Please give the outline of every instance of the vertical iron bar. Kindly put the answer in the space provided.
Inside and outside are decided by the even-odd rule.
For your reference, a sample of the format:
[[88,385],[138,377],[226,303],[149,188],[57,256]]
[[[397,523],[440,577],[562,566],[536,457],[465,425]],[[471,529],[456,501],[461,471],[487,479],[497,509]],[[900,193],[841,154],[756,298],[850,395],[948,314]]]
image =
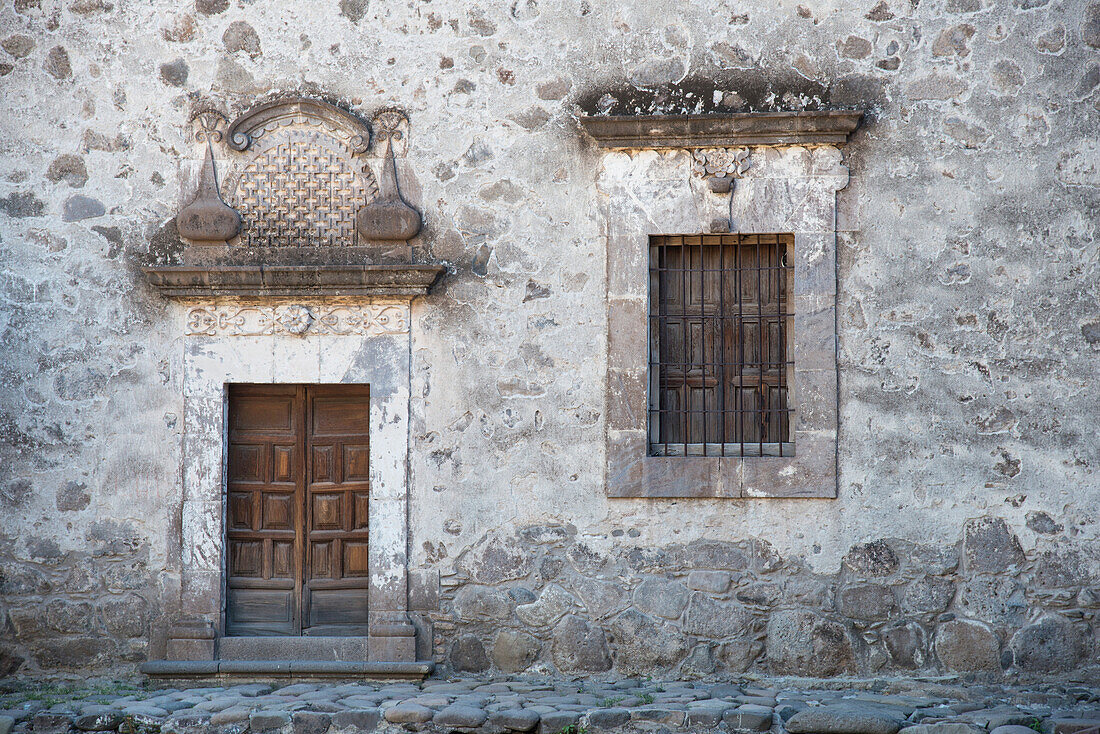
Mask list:
[[782,425],[787,422],[789,431],[789,421],[784,421],[787,416],[786,411],[787,401],[784,395],[784,385],[786,353],[783,314],[785,307],[786,290],[784,286],[785,276],[785,268],[783,264],[786,258],[785,244],[780,245],[780,238],[777,238],[776,251],[776,280],[775,284],[777,305],[777,321],[778,341],[776,347],[776,352],[778,374],[777,385],[777,411],[783,411],[777,416],[778,424],[777,436],[779,445],[779,456],[783,457],[783,444],[785,437]]
[[735,410],[737,435],[740,453],[744,455],[745,442],[743,416],[744,355],[745,337],[743,306],[744,292],[743,294],[744,238],[739,236],[736,251],[737,293],[737,307],[738,311],[737,330],[738,362],[737,360],[738,378],[737,387],[735,391]]
[[680,318],[682,333],[681,373],[682,377],[681,394],[681,415],[683,451],[686,457],[688,450],[690,424],[688,410],[690,403],[690,389],[688,381],[689,347],[689,332],[687,322],[687,244],[683,236],[679,236],[681,291]]
[[720,447],[720,456],[725,456],[726,432],[726,376],[725,372],[726,362],[726,319],[724,299],[725,279],[725,250],[727,246],[727,235],[722,235],[719,240],[719,264],[717,278],[719,291],[718,334],[719,341],[716,352],[718,364],[719,427],[718,436]]
[[700,345],[701,367],[702,419],[702,431],[703,455],[708,456],[707,437],[708,405],[708,395],[706,381],[707,362],[706,339],[707,319],[705,309],[705,293],[706,285],[705,281],[706,263],[704,252],[704,237],[700,235],[699,251],[700,291]]
[[662,383],[667,385],[667,364],[668,360],[667,335],[667,323],[668,319],[667,306],[668,291],[667,276],[667,244],[664,239],[660,239],[657,247],[658,315],[658,358],[659,364],[657,378],[658,404],[658,434],[664,441],[664,454],[668,456],[668,410],[667,387],[662,387]]
[[[766,414],[763,404],[763,398],[764,380],[763,367],[765,359],[765,344],[763,316],[762,270],[761,265],[761,248],[760,237],[756,236],[756,245],[757,305],[757,325],[759,346],[757,372],[758,378],[757,399],[761,401],[759,413],[755,418],[762,423],[766,420]],[[763,456],[763,444],[766,425],[761,425],[758,437],[759,443],[759,455]]]

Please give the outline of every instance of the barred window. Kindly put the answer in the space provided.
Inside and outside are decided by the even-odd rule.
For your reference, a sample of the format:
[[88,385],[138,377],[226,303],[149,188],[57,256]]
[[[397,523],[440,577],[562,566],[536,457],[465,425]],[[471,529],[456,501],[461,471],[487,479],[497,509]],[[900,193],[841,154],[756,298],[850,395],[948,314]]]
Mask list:
[[788,403],[792,345],[792,315],[789,311],[792,271],[787,255],[793,248],[793,235],[786,234],[659,236],[650,237],[649,375],[649,454],[659,456],[791,456],[795,450],[790,438],[791,408]]

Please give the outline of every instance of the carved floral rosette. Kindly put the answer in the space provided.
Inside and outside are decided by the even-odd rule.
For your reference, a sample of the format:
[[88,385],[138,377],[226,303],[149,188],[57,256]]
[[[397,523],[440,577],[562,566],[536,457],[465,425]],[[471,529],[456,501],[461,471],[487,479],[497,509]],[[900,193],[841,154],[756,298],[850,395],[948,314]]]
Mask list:
[[727,193],[731,190],[734,180],[741,177],[751,166],[749,148],[706,148],[692,150],[692,169],[695,174],[707,179],[713,192],[720,193]]
[[258,336],[279,334],[300,336],[315,335],[375,335],[408,333],[406,311],[402,306],[391,304],[350,305],[344,304],[322,305],[281,304],[268,305],[195,306],[189,309],[186,318],[186,335],[191,336]]

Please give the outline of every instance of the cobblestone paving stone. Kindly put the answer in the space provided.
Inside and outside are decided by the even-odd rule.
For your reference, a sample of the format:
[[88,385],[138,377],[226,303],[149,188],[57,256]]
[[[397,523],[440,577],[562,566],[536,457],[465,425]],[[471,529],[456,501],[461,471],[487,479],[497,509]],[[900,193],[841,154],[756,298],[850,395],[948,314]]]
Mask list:
[[186,688],[142,688],[127,684],[98,684],[79,687],[12,682],[0,683],[0,734],[71,734],[114,731],[126,734],[356,734],[363,732],[430,732],[577,734],[604,732],[671,734],[678,732],[771,732],[775,734],[1054,734],[1100,734],[1100,688],[1062,683],[1021,688],[967,683],[954,679],[847,681],[752,680],[741,684],[627,679],[614,681],[559,681],[522,678],[493,680],[471,679],[431,679],[420,684],[375,682],[260,683]]

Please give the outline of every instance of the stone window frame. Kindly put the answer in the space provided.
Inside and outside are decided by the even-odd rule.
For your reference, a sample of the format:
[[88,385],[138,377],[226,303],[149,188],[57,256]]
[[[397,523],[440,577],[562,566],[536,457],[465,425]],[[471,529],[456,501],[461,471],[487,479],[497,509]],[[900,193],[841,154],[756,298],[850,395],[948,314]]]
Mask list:
[[[835,498],[838,493],[838,410],[836,247],[837,192],[846,187],[850,176],[839,147],[860,122],[860,112],[581,118],[581,124],[604,150],[597,179],[606,229],[607,374],[606,379],[606,494],[614,498]],[[722,233],[793,235],[793,367],[790,382],[794,455],[782,457],[651,456],[649,450],[649,236]],[[744,158],[719,149],[743,146],[748,150],[748,166],[727,172],[729,179],[718,184],[705,158]]]

